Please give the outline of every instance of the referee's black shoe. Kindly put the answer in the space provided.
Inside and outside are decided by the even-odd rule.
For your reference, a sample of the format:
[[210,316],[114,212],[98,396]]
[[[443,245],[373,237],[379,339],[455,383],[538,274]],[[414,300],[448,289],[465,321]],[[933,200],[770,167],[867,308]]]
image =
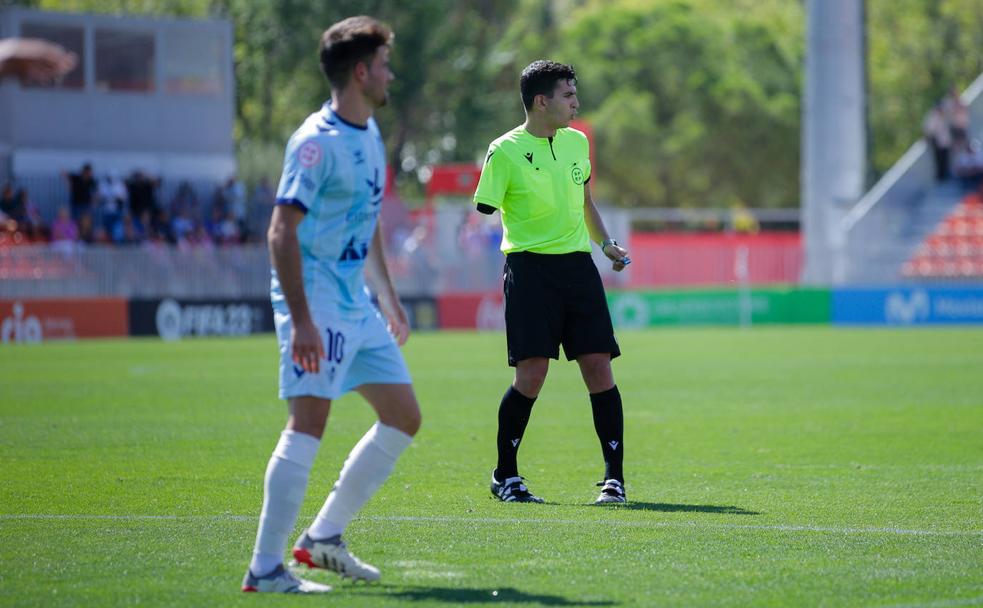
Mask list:
[[515,502],[544,503],[543,499],[531,493],[523,483],[524,479],[518,476],[508,478],[501,482],[496,479],[493,471],[491,483],[491,492],[495,497],[504,502]]

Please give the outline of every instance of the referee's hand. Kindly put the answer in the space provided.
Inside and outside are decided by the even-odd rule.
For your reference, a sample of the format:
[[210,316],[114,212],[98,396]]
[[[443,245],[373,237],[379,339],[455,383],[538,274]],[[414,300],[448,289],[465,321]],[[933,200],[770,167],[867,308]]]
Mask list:
[[613,262],[612,267],[613,270],[619,272],[623,270],[630,262],[627,249],[615,244],[608,244],[602,248],[602,252]]

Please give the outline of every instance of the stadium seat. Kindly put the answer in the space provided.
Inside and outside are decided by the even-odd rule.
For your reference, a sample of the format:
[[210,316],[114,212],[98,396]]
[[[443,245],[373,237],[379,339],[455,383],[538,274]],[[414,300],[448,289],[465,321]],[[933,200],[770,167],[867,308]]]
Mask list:
[[915,278],[983,278],[983,194],[973,193],[966,196],[936,227],[916,248],[913,254],[902,266],[902,272],[904,276]]

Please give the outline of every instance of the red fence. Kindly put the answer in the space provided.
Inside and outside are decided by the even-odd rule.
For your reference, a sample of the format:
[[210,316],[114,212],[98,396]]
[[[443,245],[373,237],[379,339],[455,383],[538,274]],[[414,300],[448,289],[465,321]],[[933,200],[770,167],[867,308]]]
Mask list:
[[632,265],[627,270],[629,288],[660,286],[700,285],[719,285],[737,282],[738,251],[743,247],[747,252],[747,272],[749,283],[798,283],[803,258],[799,233],[765,233],[753,235],[723,234],[649,233],[632,233],[631,244]]

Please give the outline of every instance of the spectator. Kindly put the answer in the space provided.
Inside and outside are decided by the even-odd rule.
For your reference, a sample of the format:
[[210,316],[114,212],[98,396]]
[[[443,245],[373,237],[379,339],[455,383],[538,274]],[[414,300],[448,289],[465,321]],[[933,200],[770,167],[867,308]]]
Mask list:
[[181,213],[173,218],[171,222],[171,230],[178,244],[195,229],[196,223],[192,217],[190,210],[184,209]]
[[969,131],[970,123],[969,110],[966,104],[962,102],[958,87],[953,86],[947,96],[942,103],[946,121],[949,127],[953,149],[957,150],[962,148],[969,144]]
[[752,234],[756,234],[760,231],[760,226],[758,221],[754,214],[750,211],[742,201],[738,201],[731,206],[731,225],[732,229],[735,233]]
[[[159,209],[153,216],[151,233],[157,238],[169,244],[173,245],[177,243],[174,233],[172,229],[170,216],[166,209]],[[146,213],[150,212],[148,209]]]
[[17,203],[15,196],[15,192],[12,183],[8,182],[4,184],[2,191],[0,191],[0,211],[9,219],[13,214],[14,208]]
[[223,197],[228,206],[227,211],[231,212],[236,222],[239,226],[240,232],[244,232],[246,227],[246,216],[247,212],[246,203],[246,193],[245,188],[234,174],[228,178],[223,189]]
[[260,180],[253,192],[250,204],[253,208],[259,207],[272,209],[275,202],[275,194],[268,177],[263,176]]
[[228,213],[225,217],[221,224],[219,235],[220,235],[216,242],[225,245],[233,245],[242,242],[242,234],[240,231],[240,222],[238,222],[232,213]]
[[179,184],[176,192],[170,204],[170,213],[172,217],[178,215],[186,209],[191,209],[193,214],[197,214],[199,204],[196,193],[188,181],[182,180]]
[[79,221],[82,215],[93,211],[92,207],[94,198],[97,188],[97,184],[93,174],[91,164],[85,163],[82,167],[80,173],[63,173],[68,181],[70,189],[70,201],[73,220]]
[[58,210],[57,215],[51,227],[52,248],[66,255],[70,254],[75,251],[79,238],[79,230],[77,224],[72,220],[69,207],[65,206],[61,206]]
[[222,235],[224,219],[221,208],[213,205],[210,219],[206,222],[205,227],[206,231],[214,242],[220,242],[222,238]]
[[24,232],[31,240],[40,241],[47,241],[49,235],[39,209],[37,205],[29,195],[25,188],[20,188],[15,196],[18,200],[18,207],[21,211],[22,215],[20,221]]
[[935,158],[936,178],[939,182],[949,177],[949,155],[952,142],[952,134],[941,102],[932,107],[925,119],[922,126],[924,136],[931,147]]
[[57,215],[51,226],[51,236],[53,244],[66,241],[74,243],[79,240],[79,229],[75,222],[71,219],[70,211],[67,206],[61,206],[58,210]]
[[134,220],[131,213],[127,212],[122,215],[120,220],[114,227],[114,231],[111,233],[113,242],[124,245],[133,245],[138,244],[145,239],[145,234],[139,222]]
[[126,182],[130,203],[130,211],[132,216],[136,217],[140,217],[145,210],[150,210],[152,214],[156,214],[158,207],[156,196],[156,190],[159,185],[159,180],[150,177],[137,169]]
[[92,244],[96,242],[96,237],[91,214],[87,213],[83,213],[78,219],[77,221],[79,240],[87,244]]
[[101,219],[101,223],[105,230],[111,234],[115,231],[117,225],[127,208],[129,195],[125,184],[117,172],[111,171],[99,182],[98,189],[99,208]]
[[969,182],[971,182],[983,176],[983,146],[980,141],[975,140],[963,140],[962,143],[954,148],[954,156],[952,164],[953,175]]
[[218,209],[222,218],[228,212],[228,202],[225,196],[225,189],[220,185],[216,185],[213,191],[211,203],[211,209],[213,210]]
[[[249,233],[251,234],[258,230],[264,235],[269,224],[275,202],[275,192],[266,176],[263,176],[253,191],[249,206]],[[385,200],[384,202],[383,213],[385,213]]]

